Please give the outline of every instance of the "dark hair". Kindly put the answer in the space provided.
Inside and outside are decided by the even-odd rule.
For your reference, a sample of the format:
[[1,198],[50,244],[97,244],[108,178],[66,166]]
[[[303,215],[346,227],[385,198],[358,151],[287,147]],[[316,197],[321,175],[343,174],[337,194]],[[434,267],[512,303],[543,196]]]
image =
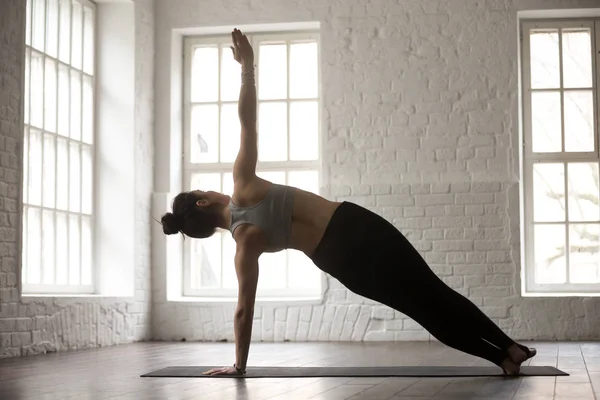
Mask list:
[[195,203],[203,197],[193,192],[182,192],[175,197],[173,201],[172,208],[173,212],[168,212],[162,216],[161,220],[164,234],[168,235],[181,233],[193,238],[207,238],[214,234],[219,223],[219,215],[214,204],[204,208],[200,208]]

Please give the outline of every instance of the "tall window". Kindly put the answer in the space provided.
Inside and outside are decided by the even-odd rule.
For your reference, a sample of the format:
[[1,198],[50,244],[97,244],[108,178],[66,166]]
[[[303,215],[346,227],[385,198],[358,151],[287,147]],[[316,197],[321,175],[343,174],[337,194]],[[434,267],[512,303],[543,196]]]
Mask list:
[[[319,189],[320,125],[319,46],[318,36],[313,33],[275,35],[247,35],[254,48],[257,79],[259,151],[257,175],[276,183],[286,184],[317,193]],[[185,90],[184,181],[188,189],[215,190],[231,195],[233,191],[232,169],[240,144],[240,125],[238,117],[238,102],[241,79],[241,68],[233,58],[230,48],[230,36],[218,37],[188,38],[185,43]],[[192,296],[228,297],[237,295],[237,281],[234,263],[235,242],[226,230],[204,240],[185,241],[184,280],[184,294]],[[258,293],[260,297],[294,297],[319,296],[321,289],[321,274],[307,257],[294,249],[261,255]]]
[[598,74],[596,53],[600,48],[600,21],[565,21],[529,22],[523,24],[524,141],[525,225],[525,277],[527,292],[541,293],[545,292],[566,293],[600,292],[600,207],[598,113]]
[[95,4],[86,0],[27,0],[27,6],[24,121],[23,204],[23,259],[22,279],[24,291],[31,293],[88,293],[93,291],[92,235],[94,134],[94,90]]

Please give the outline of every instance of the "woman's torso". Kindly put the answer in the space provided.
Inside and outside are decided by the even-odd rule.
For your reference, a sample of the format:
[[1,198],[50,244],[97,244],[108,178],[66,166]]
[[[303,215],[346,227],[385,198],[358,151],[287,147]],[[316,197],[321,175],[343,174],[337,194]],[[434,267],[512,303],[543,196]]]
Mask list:
[[[286,195],[293,197],[289,237],[286,248],[299,250],[310,256],[314,251],[321,239],[332,215],[340,203],[330,201],[313,193],[292,187],[288,187],[284,188],[291,192]],[[252,181],[243,185],[236,183],[231,201],[236,204],[232,209],[232,214],[249,207],[261,207],[261,202],[269,195],[273,196],[271,192],[273,184],[261,178],[257,178]],[[249,223],[243,223],[233,231],[233,237],[237,241],[247,235],[260,236],[262,245],[261,252],[270,252],[282,250],[271,238],[274,233],[265,231],[255,224]],[[270,212],[265,209],[258,211],[264,214]],[[269,218],[268,214],[263,216],[265,220]],[[277,228],[285,226],[277,224]],[[281,235],[288,234],[282,231]],[[279,199],[273,199],[274,203]]]

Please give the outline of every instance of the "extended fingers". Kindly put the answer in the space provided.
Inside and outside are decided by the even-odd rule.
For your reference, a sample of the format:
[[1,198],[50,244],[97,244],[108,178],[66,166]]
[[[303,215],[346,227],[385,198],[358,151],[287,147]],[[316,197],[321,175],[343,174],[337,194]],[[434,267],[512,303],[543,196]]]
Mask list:
[[203,373],[205,375],[212,375],[217,373],[221,371],[223,369],[221,368],[215,368],[213,369],[212,369]]

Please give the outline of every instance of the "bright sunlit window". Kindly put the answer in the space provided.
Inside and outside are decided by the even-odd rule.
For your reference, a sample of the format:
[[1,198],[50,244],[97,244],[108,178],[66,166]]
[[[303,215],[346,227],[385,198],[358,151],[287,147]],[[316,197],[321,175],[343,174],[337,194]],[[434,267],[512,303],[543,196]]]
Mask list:
[[[247,35],[254,47],[257,82],[259,150],[258,175],[273,182],[290,185],[315,193],[319,193],[320,119],[319,49],[318,35],[312,33],[277,35]],[[188,38],[185,42],[185,76],[184,183],[187,189],[215,190],[231,195],[233,191],[232,169],[240,144],[240,125],[238,117],[238,102],[241,79],[241,68],[233,58],[230,48],[230,36],[204,38]],[[237,279],[234,265],[235,243],[229,232],[225,231],[203,240],[185,240],[184,295],[210,297],[228,297],[237,295]],[[321,295],[321,274],[309,259],[299,251],[288,250],[264,255],[259,258],[260,267],[258,297],[312,297]]]
[[525,212],[525,275],[526,291],[530,293],[579,293],[600,292],[600,203],[598,128],[598,93],[596,83],[598,76],[594,53],[600,46],[597,40],[600,21],[578,21],[566,22],[528,22],[523,25],[524,164]]
[[27,0],[24,124],[23,200],[22,273],[23,290],[27,293],[93,293],[92,252],[92,220],[94,117],[94,58],[95,4],[85,0]]

